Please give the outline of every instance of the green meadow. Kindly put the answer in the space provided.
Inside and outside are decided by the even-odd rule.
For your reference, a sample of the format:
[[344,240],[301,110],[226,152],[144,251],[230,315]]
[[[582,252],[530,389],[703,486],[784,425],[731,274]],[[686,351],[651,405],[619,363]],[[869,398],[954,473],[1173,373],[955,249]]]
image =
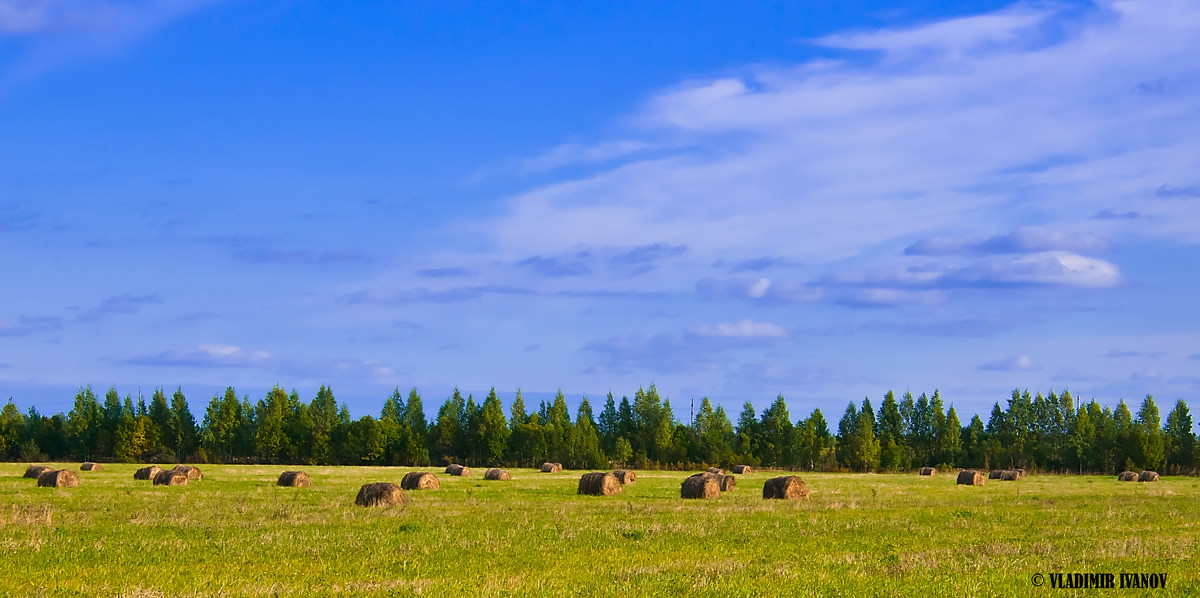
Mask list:
[[[409,493],[406,507],[362,508],[353,503],[360,484],[378,481],[396,481],[413,469],[380,467],[304,467],[314,480],[311,489],[279,488],[274,482],[284,466],[201,465],[205,478],[183,487],[159,487],[132,478],[136,465],[107,464],[102,472],[83,472],[73,463],[82,485],[69,489],[37,488],[35,480],[22,478],[25,464],[0,464],[0,542],[5,570],[0,577],[0,596],[561,596],[919,596],[1200,595],[1200,478],[1164,477],[1159,483],[1122,483],[1109,476],[1031,476],[1017,482],[990,481],[983,487],[957,486],[953,475],[802,473],[812,495],[803,501],[764,501],[760,489],[772,472],[738,476],[738,488],[713,501],[679,499],[679,484],[687,472],[638,472],[638,480],[614,497],[577,496],[578,471],[553,474],[511,468],[512,481],[483,481],[481,468],[465,479],[437,473],[442,490]],[[1050,573],[1166,573],[1167,587],[1159,590],[1063,590],[1050,588]],[[1045,586],[1034,586],[1034,574],[1044,574]]]

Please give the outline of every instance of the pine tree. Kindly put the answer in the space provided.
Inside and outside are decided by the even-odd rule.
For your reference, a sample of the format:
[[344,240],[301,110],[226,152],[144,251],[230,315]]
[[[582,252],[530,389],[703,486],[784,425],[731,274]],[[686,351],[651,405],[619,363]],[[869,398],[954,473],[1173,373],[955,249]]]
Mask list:
[[68,416],[69,428],[69,441],[72,449],[85,460],[91,460],[96,454],[96,442],[102,431],[103,417],[100,406],[89,385],[80,389],[76,395],[74,405]]
[[592,409],[585,396],[581,400],[577,413],[576,419],[571,431],[571,462],[577,467],[585,469],[594,469],[605,468],[608,464],[602,452]]
[[1193,432],[1193,421],[1186,403],[1181,398],[1167,417],[1167,423],[1165,429],[1165,444],[1168,468],[1175,472],[1193,471],[1196,466],[1195,458],[1197,443],[1197,439]]
[[603,410],[598,421],[597,430],[600,438],[602,450],[611,457],[614,457],[616,441],[619,436],[619,416],[613,394],[610,390],[607,396]]
[[1135,426],[1138,439],[1137,452],[1142,467],[1146,469],[1159,470],[1165,462],[1165,445],[1160,413],[1152,395],[1147,395],[1139,409]]
[[862,438],[858,432],[858,428],[861,422],[857,407],[852,401],[848,406],[838,426],[836,455],[838,463],[842,466],[856,471],[860,469],[862,462],[862,448],[860,444]]
[[889,390],[885,395],[880,409],[879,420],[880,463],[883,469],[893,471],[907,469],[909,465],[904,440],[905,425],[893,392]]
[[504,415],[502,405],[493,387],[485,399],[480,412],[480,427],[479,434],[485,463],[493,465],[501,465],[506,451],[511,431]]
[[735,449],[737,453],[737,461],[757,466],[762,462],[758,457],[760,441],[759,423],[753,406],[750,401],[745,401],[737,423]]

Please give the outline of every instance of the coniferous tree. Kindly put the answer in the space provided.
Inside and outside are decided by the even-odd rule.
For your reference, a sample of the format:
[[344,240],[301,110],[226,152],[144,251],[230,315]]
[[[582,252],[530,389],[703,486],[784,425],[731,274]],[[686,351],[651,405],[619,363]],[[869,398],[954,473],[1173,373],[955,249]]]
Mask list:
[[907,452],[904,445],[904,435],[905,429],[904,422],[893,392],[889,390],[885,395],[880,409],[879,420],[880,464],[883,469],[891,471],[898,471],[909,467]]
[[941,418],[941,428],[938,434],[939,443],[937,460],[939,464],[943,464],[950,467],[955,467],[962,450],[961,435],[961,424],[955,408],[951,404],[944,418]]
[[616,440],[619,436],[619,416],[613,394],[611,390],[607,395],[604,407],[599,418],[597,428],[601,443],[601,447],[605,454],[614,457]]
[[836,454],[838,463],[843,467],[856,471],[862,466],[862,456],[861,437],[857,431],[861,421],[857,407],[852,401],[844,413],[838,425]]
[[785,467],[791,465],[791,443],[793,435],[793,428],[785,399],[779,394],[770,407],[762,413],[760,424],[761,438],[759,457],[764,466]]
[[1165,430],[1165,451],[1169,470],[1177,473],[1194,471],[1196,465],[1197,438],[1193,433],[1193,421],[1186,403],[1181,398],[1168,415]]
[[503,407],[493,387],[485,399],[480,411],[479,437],[483,455],[483,464],[500,465],[508,448],[508,442],[511,432],[503,412]]
[[574,424],[571,430],[571,462],[576,467],[584,469],[598,469],[607,467],[608,463],[600,447],[600,441],[592,409],[586,397],[581,399]]
[[1142,468],[1152,470],[1159,470],[1165,464],[1165,445],[1160,413],[1152,395],[1147,395],[1140,408],[1134,426],[1137,443],[1135,447],[1139,463]]
[[743,463],[758,466],[761,462],[758,457],[760,442],[759,422],[751,401],[746,401],[739,416],[736,431],[736,440],[734,448],[737,453],[737,460]]

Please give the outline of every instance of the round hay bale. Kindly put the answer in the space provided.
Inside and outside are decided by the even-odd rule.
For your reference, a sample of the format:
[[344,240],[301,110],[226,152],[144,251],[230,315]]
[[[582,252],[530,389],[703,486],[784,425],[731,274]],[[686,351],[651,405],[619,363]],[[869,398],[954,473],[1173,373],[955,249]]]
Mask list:
[[985,484],[985,478],[982,473],[974,470],[964,470],[958,474],[956,482],[957,485],[964,485],[981,486]]
[[808,498],[809,492],[805,483],[799,476],[782,476],[766,480],[763,487],[763,499],[780,499],[795,500]]
[[590,472],[581,476],[578,486],[577,494],[608,496],[614,495],[622,491],[623,486],[616,476],[610,473],[602,472]]
[[394,483],[386,482],[379,482],[362,485],[355,500],[356,505],[367,507],[380,506],[390,506],[406,503],[406,498],[402,489]]
[[508,471],[497,468],[490,468],[485,471],[484,478],[486,480],[504,481],[512,479]]
[[80,469],[82,471],[100,471],[104,469],[101,464],[93,462],[85,462],[81,464]]
[[1146,470],[1141,472],[1138,476],[1138,482],[1158,482],[1160,477],[1158,473],[1151,471]]
[[616,470],[611,473],[620,481],[622,485],[627,485],[635,483],[636,479],[636,475],[634,471],[630,470]]
[[162,469],[154,465],[149,466],[138,469],[134,474],[134,480],[152,480]]
[[680,495],[682,499],[714,499],[720,497],[720,484],[716,475],[705,472],[704,473],[696,474],[687,478],[682,482],[681,487]]
[[1139,475],[1137,472],[1129,471],[1122,471],[1118,476],[1118,481],[1130,481],[1135,482],[1139,480]]
[[744,475],[753,473],[752,467],[747,465],[735,465],[733,468],[733,473],[738,474]]
[[1002,472],[1000,480],[1005,481],[1016,481],[1020,479],[1020,472],[1016,470],[1006,470]]
[[722,475],[726,473],[725,471],[719,468],[711,467],[706,470],[707,472],[716,475]]
[[440,490],[440,482],[432,473],[424,472],[410,472],[403,477],[401,483],[402,490]]
[[277,482],[277,486],[290,487],[312,487],[311,479],[309,475],[302,471],[285,471],[280,476]]
[[23,477],[37,480],[41,474],[48,471],[52,471],[54,467],[42,465],[29,465]]
[[937,474],[936,468],[930,467],[922,467],[919,472],[919,475],[924,476],[932,476]]
[[445,468],[444,473],[449,475],[455,470],[462,467],[461,465],[457,464],[450,464]]
[[716,476],[720,490],[724,492],[732,491],[736,489],[736,479],[733,475],[725,474],[720,474]]
[[60,470],[55,470],[51,469],[40,474],[37,483],[39,487],[55,487],[64,488],[79,487],[79,476],[74,472],[66,469]]
[[1003,474],[1003,470],[991,470],[986,478],[991,479],[996,479],[998,480],[1002,478]]
[[471,471],[467,466],[458,465],[449,473],[453,476],[468,477],[471,475]]
[[1023,468],[1022,468],[1014,470],[1019,473],[1019,479],[1023,479],[1027,474],[1026,470]]
[[561,463],[553,463],[547,462],[542,464],[541,471],[543,473],[554,473],[561,472],[563,468]]
[[187,485],[189,480],[188,475],[184,472],[177,469],[161,470],[152,478],[153,485],[180,486]]
[[178,471],[186,475],[189,480],[202,480],[202,475],[201,470],[197,467],[185,465],[176,465],[173,469],[174,471]]

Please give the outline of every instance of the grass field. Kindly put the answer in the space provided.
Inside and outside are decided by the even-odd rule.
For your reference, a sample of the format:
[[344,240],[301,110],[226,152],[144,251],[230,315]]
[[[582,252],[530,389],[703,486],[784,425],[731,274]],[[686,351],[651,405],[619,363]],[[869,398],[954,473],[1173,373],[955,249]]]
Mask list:
[[[616,497],[576,496],[577,471],[551,475],[513,468],[511,482],[484,482],[481,468],[470,479],[441,475],[441,491],[410,492],[407,507],[361,509],[353,503],[359,485],[370,481],[398,481],[410,468],[306,467],[314,482],[309,489],[277,488],[274,483],[283,466],[202,466],[205,477],[185,487],[158,487],[132,478],[135,465],[106,464],[101,472],[80,472],[81,487],[69,489],[38,488],[34,480],[22,478],[24,464],[0,464],[0,552],[5,570],[0,579],[1,596],[99,595],[114,596],[523,596],[546,595],[617,596],[879,596],[1200,595],[1200,478],[1164,478],[1158,483],[1119,483],[1112,477],[1032,476],[1017,482],[990,481],[983,487],[956,486],[952,475],[803,474],[812,494],[806,501],[763,501],[760,488],[771,472],[738,477],[738,489],[712,501],[679,500],[680,472],[638,472],[638,481]],[[1056,573],[1167,573],[1166,590],[1063,590],[1033,586],[1033,575]]]

